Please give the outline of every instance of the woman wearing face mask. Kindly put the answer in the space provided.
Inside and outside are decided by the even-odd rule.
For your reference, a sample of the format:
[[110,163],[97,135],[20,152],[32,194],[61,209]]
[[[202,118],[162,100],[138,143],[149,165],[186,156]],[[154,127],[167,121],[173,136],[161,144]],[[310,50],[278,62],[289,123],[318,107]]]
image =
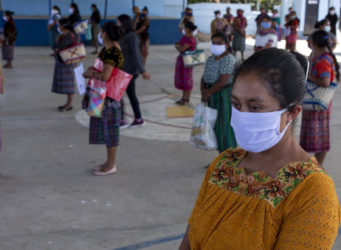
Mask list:
[[[328,36],[329,47],[330,47],[333,52],[336,47],[337,43],[337,41],[335,36],[331,31],[331,23],[328,18],[326,18],[322,20],[321,21],[316,23],[314,27],[319,30],[327,32]],[[309,48],[311,48],[312,50],[311,43],[311,35],[309,38]]]
[[193,24],[195,23],[195,19],[193,15],[193,10],[191,8],[187,7],[185,10],[184,15],[180,22],[178,28],[179,26],[179,32],[182,33],[183,33],[183,31],[185,27],[185,23],[188,22],[192,22]]
[[228,26],[228,23],[226,19],[224,18],[219,10],[218,10],[214,12],[215,16],[215,18],[211,23],[211,35],[213,35],[218,32],[224,32]]
[[52,9],[51,12],[51,16],[48,23],[49,41],[49,42],[51,49],[55,52],[50,56],[54,56],[56,55],[55,50],[56,39],[60,34],[58,30],[58,23],[61,18],[61,13],[59,7],[55,5]]
[[299,54],[273,48],[258,51],[247,59],[237,70],[234,76],[232,95],[233,108],[231,122],[237,141],[241,148],[227,150],[215,159],[208,169],[191,216],[188,221],[189,225],[179,250],[198,249],[331,249],[338,232],[340,220],[340,207],[333,181],[319,165],[317,161],[301,148],[295,139],[293,122],[302,110],[300,105],[305,93],[305,70],[307,66],[306,58]]
[[[90,128],[89,132],[90,144],[105,144],[107,151],[107,161],[103,164],[95,167],[94,174],[100,176],[117,173],[117,169],[115,164],[116,160],[116,154],[119,141],[120,113],[120,102],[107,97],[106,98],[101,118],[91,117],[90,120]],[[121,28],[112,22],[108,22],[103,25],[100,35],[101,39],[104,43],[104,47],[99,54],[99,58],[103,65],[103,71],[99,72],[91,66],[83,75],[86,78],[93,78],[100,79],[103,81],[109,81],[114,67],[122,69],[124,60],[122,52],[118,41],[119,41],[123,33]]]
[[231,112],[231,99],[232,75],[236,65],[236,61],[233,55],[229,51],[228,38],[226,34],[222,32],[219,32],[212,36],[212,41],[211,50],[212,56],[209,57],[206,63],[204,73],[201,82],[201,93],[203,102],[207,102],[208,106],[218,111],[217,118],[214,129],[217,140],[218,151],[222,152],[229,148],[235,148],[237,145],[233,130],[230,124]]
[[244,61],[245,42],[246,36],[246,31],[245,31],[248,24],[246,19],[243,15],[244,11],[242,9],[238,9],[237,12],[237,16],[234,18],[233,25],[234,32],[233,35],[232,47],[233,51],[235,57],[238,50],[241,54],[241,60]]
[[148,17],[148,9],[146,6],[142,9],[142,13],[139,16],[139,18],[136,25],[136,32],[139,36],[141,41],[140,44],[141,53],[143,58],[143,63],[146,64],[147,57],[149,52],[149,34],[148,30],[150,26],[150,21]]
[[[329,128],[329,124],[332,106],[332,101],[327,110],[315,111],[303,110],[302,119],[300,143],[305,150],[309,152],[315,153],[315,156],[321,165],[323,164],[326,155],[330,148]],[[334,54],[331,50],[328,43],[328,34],[324,31],[315,31],[312,36],[312,43],[311,70],[308,77],[310,81],[322,87],[328,87],[332,82],[340,81],[339,65]]]
[[[54,75],[53,79],[52,92],[59,94],[67,95],[67,99],[66,104],[58,107],[59,111],[63,112],[72,110],[72,105],[73,97],[75,93],[75,83],[74,68],[76,65],[72,63],[67,65],[62,59],[58,53],[56,54],[55,60],[55,64]],[[67,18],[62,18],[59,22],[60,29],[62,33],[58,38],[56,44],[56,52],[60,52],[59,51],[69,47],[79,42],[79,38],[75,33],[71,24]]]
[[124,102],[122,98],[121,103],[121,128],[132,127],[137,127],[144,126],[145,124],[141,114],[139,102],[136,93],[136,80],[140,73],[144,79],[149,80],[150,76],[148,72],[145,71],[140,49],[140,41],[138,36],[133,28],[133,23],[131,18],[127,15],[120,15],[117,20],[117,24],[122,27],[123,31],[123,37],[120,41],[120,44],[124,58],[123,70],[129,74],[134,75],[126,90],[131,106],[133,110],[135,119],[129,126],[124,117]]
[[331,26],[330,24],[331,28],[331,32],[335,35],[333,36],[336,36],[336,24],[338,21],[338,17],[337,15],[334,7],[330,7],[328,15],[325,17],[330,20]]
[[290,29],[290,33],[286,37],[286,49],[291,51],[295,51],[296,49],[296,43],[298,35],[297,31],[300,23],[300,20],[297,18],[296,13],[295,11],[292,11],[289,16],[290,18],[288,22],[285,25],[286,28]]
[[70,23],[72,24],[70,25],[73,25],[81,21],[81,18],[80,13],[78,7],[79,6],[75,3],[71,3],[69,8],[69,12],[70,14],[68,18]]
[[255,52],[265,48],[277,47],[277,34],[276,30],[272,27],[271,19],[268,15],[264,16],[259,26],[256,36],[256,42],[254,48]]
[[185,33],[179,41],[175,44],[175,48],[177,49],[180,54],[177,58],[174,79],[176,88],[183,91],[182,98],[175,103],[181,105],[188,105],[190,101],[191,92],[193,87],[193,67],[185,67],[183,61],[182,54],[187,51],[194,51],[196,47],[196,41],[192,32],[198,28],[192,22],[186,22],[185,25]]
[[4,12],[4,16],[3,18],[5,22],[4,27],[4,32],[3,30],[4,36],[2,42],[2,48],[3,60],[8,62],[4,65],[4,68],[13,68],[12,62],[14,58],[14,47],[17,36],[17,31],[16,26],[14,22],[13,17],[14,12],[10,11],[6,11]]

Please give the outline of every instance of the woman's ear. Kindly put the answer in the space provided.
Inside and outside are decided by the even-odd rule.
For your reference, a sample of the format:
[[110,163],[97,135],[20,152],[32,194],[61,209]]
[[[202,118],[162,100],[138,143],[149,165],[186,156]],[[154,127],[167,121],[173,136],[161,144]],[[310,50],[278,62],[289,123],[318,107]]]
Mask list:
[[288,123],[294,121],[298,116],[301,113],[302,109],[301,105],[297,104],[294,104],[294,105],[288,108],[287,124]]

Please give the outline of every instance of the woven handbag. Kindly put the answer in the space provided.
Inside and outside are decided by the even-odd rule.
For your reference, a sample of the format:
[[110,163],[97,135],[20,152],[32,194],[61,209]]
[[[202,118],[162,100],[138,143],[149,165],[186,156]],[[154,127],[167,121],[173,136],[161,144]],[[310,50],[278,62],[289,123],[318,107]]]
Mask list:
[[330,87],[323,87],[319,86],[314,83],[307,81],[306,84],[306,92],[303,100],[302,107],[305,110],[312,110],[316,111],[327,110],[332,99],[336,89],[338,85],[337,83],[330,83]]
[[204,50],[197,50],[193,51],[188,51],[184,52],[182,56],[183,58],[184,66],[187,67],[191,67],[203,64],[205,63],[205,55]]
[[74,63],[84,60],[86,57],[86,51],[85,47],[83,43],[77,43],[79,44],[75,44],[69,47],[59,51],[60,56],[65,63],[67,64]]

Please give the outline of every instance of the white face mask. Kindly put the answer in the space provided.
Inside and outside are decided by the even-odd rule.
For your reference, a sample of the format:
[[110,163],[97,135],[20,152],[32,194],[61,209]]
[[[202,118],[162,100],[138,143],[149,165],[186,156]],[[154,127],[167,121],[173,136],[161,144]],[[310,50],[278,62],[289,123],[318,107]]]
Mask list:
[[51,13],[52,17],[54,15],[59,14],[59,12],[57,10],[53,9],[52,8]]
[[6,23],[8,20],[7,16],[3,16],[3,19]]
[[103,41],[102,36],[101,38],[102,33],[99,33],[98,36],[98,40],[101,45],[103,45]]
[[57,29],[60,34],[62,34],[63,33],[60,28],[59,26]]
[[331,27],[329,26],[325,26],[324,28],[324,32],[325,30],[328,34],[331,30]]
[[211,44],[211,45],[210,49],[212,54],[215,56],[219,56],[223,54],[226,50],[226,46],[224,45],[219,45]]
[[185,35],[186,35],[186,33],[185,29],[182,29],[182,34]]
[[218,18],[222,18],[222,15],[221,14],[217,14],[216,17]]
[[335,10],[331,10],[330,13],[332,15],[336,14],[335,13]]
[[288,110],[286,109],[282,110],[273,112],[261,113],[241,112],[236,109],[232,107],[231,127],[233,127],[237,142],[241,148],[245,150],[250,152],[257,153],[265,151],[271,148],[277,144],[281,140],[289,126],[291,122],[288,124],[282,132],[280,132],[281,115]]
[[69,8],[69,10],[68,10],[70,14],[73,14],[74,11],[73,8]]
[[193,36],[196,36],[198,33],[198,29],[197,29],[193,31]]

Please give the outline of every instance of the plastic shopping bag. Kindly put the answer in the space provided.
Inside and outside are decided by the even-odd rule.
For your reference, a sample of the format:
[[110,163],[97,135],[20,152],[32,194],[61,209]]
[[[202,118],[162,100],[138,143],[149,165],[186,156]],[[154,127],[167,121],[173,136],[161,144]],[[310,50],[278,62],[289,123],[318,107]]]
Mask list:
[[209,150],[215,150],[217,147],[217,142],[214,130],[215,123],[217,118],[217,110],[213,109],[209,107],[203,103],[201,103],[196,106],[194,114],[192,129],[191,133],[190,144],[195,147],[202,149]]
[[102,112],[104,107],[104,103],[105,101],[102,97],[104,96],[96,90],[90,89],[89,94],[89,102],[88,106],[86,110],[89,116],[96,117],[102,117]]

